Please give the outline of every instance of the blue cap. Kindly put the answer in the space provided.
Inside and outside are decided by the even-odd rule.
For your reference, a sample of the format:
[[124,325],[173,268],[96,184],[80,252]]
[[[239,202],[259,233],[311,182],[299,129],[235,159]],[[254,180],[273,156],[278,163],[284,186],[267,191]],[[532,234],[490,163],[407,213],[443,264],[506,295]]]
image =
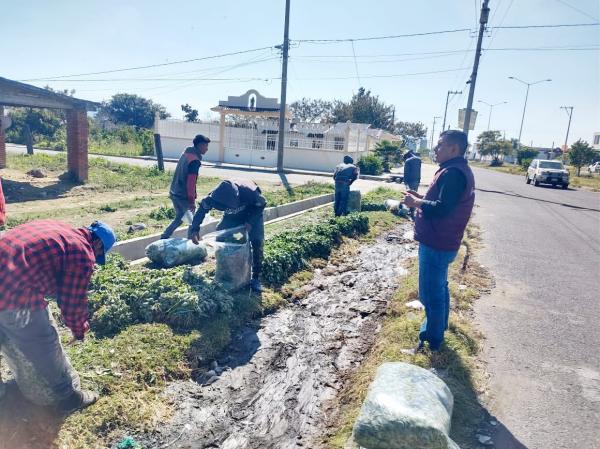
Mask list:
[[102,241],[103,247],[103,254],[96,256],[96,262],[99,264],[105,264],[105,256],[107,252],[111,249],[115,242],[116,242],[117,238],[112,228],[107,224],[103,222],[99,221],[94,221],[88,228],[94,235]]

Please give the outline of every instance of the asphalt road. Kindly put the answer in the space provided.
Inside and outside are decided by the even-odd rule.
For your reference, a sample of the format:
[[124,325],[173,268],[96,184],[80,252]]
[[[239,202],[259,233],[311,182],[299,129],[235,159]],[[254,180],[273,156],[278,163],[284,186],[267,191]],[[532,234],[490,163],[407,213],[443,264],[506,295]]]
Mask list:
[[491,269],[497,284],[490,295],[483,298],[476,304],[476,322],[486,336],[484,355],[490,375],[490,389],[492,396],[487,407],[523,446],[529,449],[600,449],[600,194],[583,190],[565,190],[525,185],[524,177],[475,168],[477,186],[475,220],[482,226],[485,247],[480,255],[479,261]]

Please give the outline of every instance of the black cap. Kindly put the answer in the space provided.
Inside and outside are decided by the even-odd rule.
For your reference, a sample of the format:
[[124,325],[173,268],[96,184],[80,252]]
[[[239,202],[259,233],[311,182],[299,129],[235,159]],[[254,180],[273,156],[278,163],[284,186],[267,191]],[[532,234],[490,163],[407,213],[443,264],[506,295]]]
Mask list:
[[353,164],[353,162],[354,162],[352,157],[348,155],[347,155],[343,157],[343,162],[347,164]]
[[199,134],[195,136],[195,137],[193,140],[193,145],[195,146],[202,143],[210,143],[211,141],[210,139],[203,135]]

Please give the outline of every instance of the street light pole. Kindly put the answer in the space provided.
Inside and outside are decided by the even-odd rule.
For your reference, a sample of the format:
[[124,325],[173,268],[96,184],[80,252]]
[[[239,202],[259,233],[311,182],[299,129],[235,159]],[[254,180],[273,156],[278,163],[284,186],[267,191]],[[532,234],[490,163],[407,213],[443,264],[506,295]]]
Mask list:
[[449,99],[449,96],[452,94],[462,94],[462,91],[448,91],[447,96],[445,107],[442,129],[445,130],[446,119],[447,115],[447,111]]
[[505,101],[494,104],[487,103],[486,101],[478,100],[478,102],[483,103],[489,106],[490,108],[490,110],[488,118],[488,124],[487,128],[488,132],[490,129],[491,115],[492,117],[493,107],[494,107],[498,105],[505,104],[509,102]]
[[521,139],[526,109],[528,97],[529,90],[530,86],[544,82],[549,82],[553,80],[549,79],[540,80],[535,82],[529,83],[518,78],[511,76],[508,79],[512,79],[526,85],[527,87],[525,100],[522,117],[519,134],[518,141],[518,147],[520,150],[521,144]]

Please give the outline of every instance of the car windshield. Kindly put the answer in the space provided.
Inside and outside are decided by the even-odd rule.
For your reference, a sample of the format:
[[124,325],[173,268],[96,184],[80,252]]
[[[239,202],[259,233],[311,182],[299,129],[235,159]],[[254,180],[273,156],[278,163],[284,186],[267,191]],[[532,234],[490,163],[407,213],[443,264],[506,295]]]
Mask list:
[[549,161],[540,161],[539,167],[541,168],[552,169],[559,169],[557,170],[563,169],[563,166],[561,162]]

